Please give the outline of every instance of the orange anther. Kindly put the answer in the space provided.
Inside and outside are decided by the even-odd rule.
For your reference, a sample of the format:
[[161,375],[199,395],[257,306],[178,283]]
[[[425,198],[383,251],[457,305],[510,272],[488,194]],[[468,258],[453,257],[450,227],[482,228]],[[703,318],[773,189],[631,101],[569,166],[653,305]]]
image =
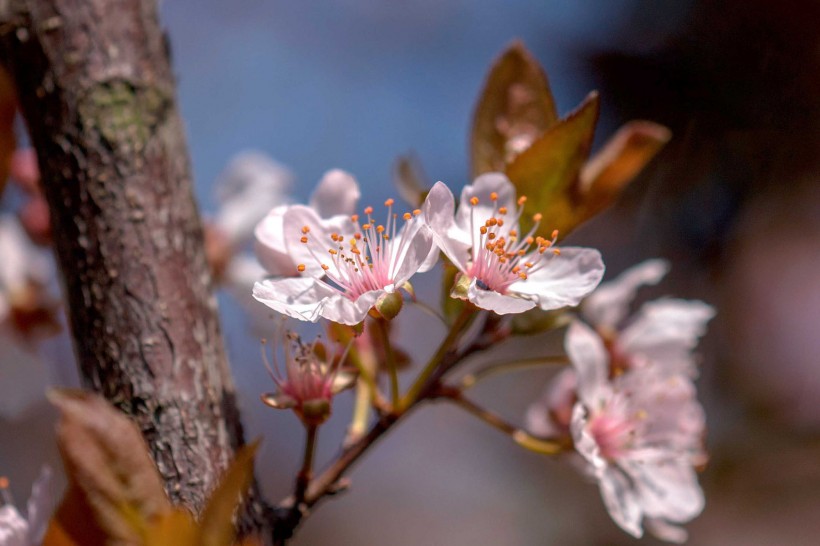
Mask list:
[[297,267],[297,271],[302,272],[304,272],[306,268],[307,267],[303,264],[298,264]]
[[305,234],[309,233],[310,229],[309,226],[306,225],[301,228],[302,233]]
[[497,192],[491,192],[490,196],[490,200],[493,201],[497,201],[498,197],[498,196]]
[[307,243],[308,241],[308,237],[306,236],[302,236],[300,239],[301,243]]
[[329,248],[329,253],[332,255],[336,255],[337,253],[337,251],[336,250],[331,248],[330,250]]
[[519,272],[521,273],[518,273],[519,278],[523,280],[526,280],[528,276],[527,277],[527,273],[523,272]]
[[385,227],[382,225],[378,225],[376,228],[377,233],[382,233],[385,231]]
[[403,219],[406,221],[411,219],[412,217],[412,215],[411,214],[406,212],[406,213],[403,214]]
[[556,248],[552,250],[552,251],[554,255],[559,256],[561,252],[560,249]]
[[500,213],[498,214],[505,215],[507,212],[507,208],[505,207],[500,207],[498,212]]
[[481,226],[480,228],[480,232],[482,235],[487,234],[487,230],[488,231],[486,226]]
[[385,206],[389,207],[393,205],[395,201],[394,200],[393,198],[388,198],[384,203]]
[[364,209],[364,213],[367,215],[368,215],[372,214],[373,210],[373,206],[369,206]]
[[533,215],[533,221],[538,222],[540,222],[542,218],[542,214],[541,213],[537,213]]
[[351,221],[355,223],[359,221],[359,215],[355,214],[354,213],[351,217]]
[[413,211],[413,215],[416,216],[420,215],[423,212],[419,209],[414,209]]
[[551,237],[552,239],[556,239],[558,236],[559,232],[557,229],[552,232]]
[[523,195],[521,196],[520,196],[517,202],[519,206],[523,206],[526,201],[527,201],[527,197]]
[[322,269],[326,271],[329,270],[329,266],[325,264],[321,264]]
[[474,206],[479,204],[479,200],[478,198],[474,196],[475,197],[470,198],[469,203]]

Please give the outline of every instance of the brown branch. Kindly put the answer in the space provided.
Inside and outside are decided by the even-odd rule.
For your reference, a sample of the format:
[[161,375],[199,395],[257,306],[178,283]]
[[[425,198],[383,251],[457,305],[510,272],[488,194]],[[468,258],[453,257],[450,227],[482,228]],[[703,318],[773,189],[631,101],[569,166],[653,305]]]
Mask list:
[[[73,337],[83,381],[136,420],[148,442],[171,499],[198,511],[243,439],[232,381],[224,353],[211,281],[204,256],[202,226],[193,197],[188,155],[177,107],[166,39],[159,24],[154,0],[11,0],[0,5],[0,56],[17,83],[21,106],[37,153],[52,220],[54,244],[61,269]],[[257,517],[262,505],[254,504]]]

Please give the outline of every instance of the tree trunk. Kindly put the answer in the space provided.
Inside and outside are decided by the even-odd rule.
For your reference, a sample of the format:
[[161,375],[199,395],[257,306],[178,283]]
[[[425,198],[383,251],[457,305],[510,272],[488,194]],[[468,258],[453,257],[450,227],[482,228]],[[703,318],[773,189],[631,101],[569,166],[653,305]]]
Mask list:
[[83,381],[137,421],[150,447],[172,500],[198,511],[242,439],[233,386],[224,352],[210,276],[204,256],[202,227],[193,196],[188,154],[175,99],[175,86],[166,39],[160,28],[154,0],[0,0],[0,55],[16,82],[22,110],[36,149],[51,215],[54,244],[61,268],[71,328]]

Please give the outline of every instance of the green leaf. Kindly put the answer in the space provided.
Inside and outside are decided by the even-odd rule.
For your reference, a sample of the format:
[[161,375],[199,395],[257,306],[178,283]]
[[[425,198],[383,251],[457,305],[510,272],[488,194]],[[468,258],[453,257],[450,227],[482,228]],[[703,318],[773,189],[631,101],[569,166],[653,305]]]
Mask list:
[[631,121],[619,129],[608,141],[587,163],[582,170],[579,186],[583,204],[583,219],[590,217],[608,207],[656,154],[664,147],[671,137],[671,132],[664,126],[648,121]]
[[544,216],[538,233],[548,238],[553,229],[558,229],[564,235],[576,225],[576,186],[582,166],[588,157],[599,112],[598,92],[591,92],[577,109],[563,119],[553,125],[507,167],[506,173],[517,189],[518,195],[527,195],[522,222],[526,230],[533,214],[540,213]]
[[537,61],[520,41],[514,41],[492,65],[474,113],[470,144],[473,176],[492,171],[503,172],[508,163],[557,120],[557,112],[547,76]]

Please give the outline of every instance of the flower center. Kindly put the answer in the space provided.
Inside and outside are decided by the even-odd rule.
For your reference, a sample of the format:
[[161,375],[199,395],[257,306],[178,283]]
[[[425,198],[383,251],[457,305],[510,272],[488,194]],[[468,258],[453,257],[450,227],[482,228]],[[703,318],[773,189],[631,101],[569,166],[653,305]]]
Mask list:
[[[494,192],[489,196],[494,205],[492,215],[475,231],[475,208],[479,203],[479,198],[473,197],[470,201],[471,206],[470,229],[472,240],[472,258],[467,275],[476,279],[476,285],[482,289],[495,291],[504,294],[512,283],[527,279],[529,274],[544,266],[549,258],[560,254],[560,250],[554,247],[558,234],[557,230],[553,230],[551,240],[534,235],[539,227],[542,216],[538,214],[533,215],[534,225],[524,237],[520,237],[516,228],[527,198],[522,195],[518,201],[518,209],[510,217],[505,219],[508,214],[507,207],[497,207],[498,194]],[[513,228],[504,228],[505,224]]]
[[600,412],[592,417],[588,425],[588,429],[599,448],[602,457],[609,460],[613,460],[623,455],[631,446],[641,424],[647,417],[646,412],[642,410],[634,411],[622,395],[616,395]]
[[[338,233],[331,233],[325,261],[311,250],[311,254],[321,266],[328,281],[343,294],[352,300],[369,291],[383,289],[395,283],[394,277],[410,241],[397,228],[398,216],[392,209],[395,200],[389,199],[384,202],[388,210],[386,224],[378,224],[372,219],[373,207],[364,208],[366,223],[360,224],[359,215],[354,215],[350,218],[355,227],[353,234],[348,238]],[[306,245],[309,241],[310,226],[303,226],[301,242]],[[402,219],[406,222],[421,214],[418,209],[410,213],[404,213]],[[300,264],[297,269],[304,271],[304,264]]]

